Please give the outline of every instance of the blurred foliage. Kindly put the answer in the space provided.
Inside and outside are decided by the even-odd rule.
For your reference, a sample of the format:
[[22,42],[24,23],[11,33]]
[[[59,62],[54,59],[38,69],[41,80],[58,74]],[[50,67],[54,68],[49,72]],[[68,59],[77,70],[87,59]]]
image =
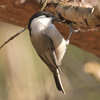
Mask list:
[[[93,71],[92,76],[91,76],[86,69],[86,67],[91,69],[92,67],[91,66],[93,65],[88,65],[91,67],[86,66],[87,63],[90,62],[95,66],[95,63],[92,61],[95,61],[98,67],[97,71],[98,70],[100,69],[100,59],[94,55],[86,52],[78,48],[71,45],[68,46],[65,56],[62,63],[61,68],[64,74],[61,74],[62,82],[64,86],[66,93],[66,95],[64,95],[56,89],[56,88],[52,74],[45,64],[42,62],[36,53],[30,41],[30,39],[28,31],[25,31],[20,35],[10,42],[0,50],[0,100],[56,100],[54,99],[61,100],[99,100],[100,98],[100,83],[95,78],[95,73]],[[0,22],[0,35],[1,33],[0,40],[0,45],[5,42],[8,38],[16,33],[22,29],[22,27],[19,27],[4,23]],[[84,66],[85,64],[85,68],[84,70]]]

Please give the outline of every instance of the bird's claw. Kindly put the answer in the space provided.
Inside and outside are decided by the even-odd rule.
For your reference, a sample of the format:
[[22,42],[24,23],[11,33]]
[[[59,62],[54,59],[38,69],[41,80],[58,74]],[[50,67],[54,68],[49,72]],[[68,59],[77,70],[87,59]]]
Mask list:
[[76,33],[79,31],[79,27],[77,30],[73,30],[71,26],[72,26],[72,23],[66,25],[70,26],[69,27],[70,32],[67,40],[70,40],[71,35],[73,32]]
[[77,28],[79,29],[73,30],[74,33],[76,33],[81,29]]

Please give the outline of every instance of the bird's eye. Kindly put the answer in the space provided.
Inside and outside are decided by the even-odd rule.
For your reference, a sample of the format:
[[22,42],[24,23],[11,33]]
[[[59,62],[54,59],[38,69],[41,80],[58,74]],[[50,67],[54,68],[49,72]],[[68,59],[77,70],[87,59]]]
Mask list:
[[46,17],[52,17],[52,15],[51,14],[47,14]]
[[50,15],[48,15],[45,17],[50,17]]

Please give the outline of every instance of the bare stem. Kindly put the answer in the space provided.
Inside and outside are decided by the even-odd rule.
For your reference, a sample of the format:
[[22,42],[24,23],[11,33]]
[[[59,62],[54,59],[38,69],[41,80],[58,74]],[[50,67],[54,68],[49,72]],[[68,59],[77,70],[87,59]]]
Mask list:
[[47,4],[47,0],[45,0],[45,1],[41,9],[41,11],[43,11]]
[[27,26],[20,31],[11,37],[5,42],[0,46],[0,49],[5,45],[16,37],[28,28],[28,26]]
[[[28,26],[27,26],[20,31],[11,37],[5,42],[0,46],[0,49],[5,45],[16,37],[28,28]],[[47,0],[45,0],[45,2],[42,7],[41,10],[42,11],[43,11],[47,4]]]

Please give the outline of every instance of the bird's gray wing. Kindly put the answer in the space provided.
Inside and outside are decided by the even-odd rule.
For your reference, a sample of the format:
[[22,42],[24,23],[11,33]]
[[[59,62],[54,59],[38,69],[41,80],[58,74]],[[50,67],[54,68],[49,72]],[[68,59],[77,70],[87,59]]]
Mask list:
[[47,28],[47,34],[52,41],[54,45],[55,51],[54,55],[56,55],[53,57],[57,57],[55,58],[57,62],[55,62],[59,65],[60,65],[64,55],[66,51],[66,41],[56,28],[53,24]]
[[48,43],[48,48],[46,52],[42,55],[38,54],[40,57],[52,72],[53,73],[56,85],[56,86],[58,90],[63,92],[64,94],[65,92],[63,88],[60,76],[60,73],[59,72],[61,71],[58,63],[57,64],[57,59],[55,49],[54,44],[51,38],[46,34]]
[[46,58],[43,56],[39,55],[39,56],[49,68],[52,72],[55,80],[56,86],[58,90],[63,92],[65,94],[64,88],[63,87],[60,76],[59,69],[54,67],[54,66],[48,61],[53,59],[51,59],[52,57],[50,59],[50,53],[49,53],[49,59],[47,59],[48,57]]
[[[60,69],[58,67],[56,54],[55,53],[55,48],[52,40],[46,33],[45,36],[46,40],[45,38],[46,41],[44,41],[48,44],[43,44],[46,46],[43,48],[46,48],[46,51],[42,54],[38,54],[40,57],[44,62],[45,63],[46,63],[52,72],[57,68]],[[50,65],[50,66],[49,67],[49,65]],[[50,67],[51,66],[53,67]]]

